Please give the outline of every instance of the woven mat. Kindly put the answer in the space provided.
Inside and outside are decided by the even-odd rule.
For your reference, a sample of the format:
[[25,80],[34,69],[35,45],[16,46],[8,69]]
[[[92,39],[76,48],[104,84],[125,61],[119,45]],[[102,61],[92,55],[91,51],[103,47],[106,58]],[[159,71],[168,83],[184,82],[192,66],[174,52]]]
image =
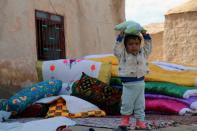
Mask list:
[[146,119],[149,120],[172,120],[177,122],[178,123],[185,125],[193,124],[197,124],[197,115],[191,116],[187,115],[187,116],[170,115],[163,115],[155,114],[157,115],[153,114],[148,114],[147,116],[146,114]]
[[[77,125],[81,126],[85,126],[101,128],[106,128],[113,129],[117,127],[120,123],[121,118],[113,117],[111,118],[77,118],[72,120],[76,121]],[[147,119],[146,124],[149,129],[153,129],[164,128],[172,126],[178,126],[178,123],[174,121],[170,120],[148,120]],[[134,124],[130,124],[132,125],[128,128],[130,129],[134,129],[135,127],[135,125]],[[134,123],[134,121],[135,120],[131,119],[130,123]]]

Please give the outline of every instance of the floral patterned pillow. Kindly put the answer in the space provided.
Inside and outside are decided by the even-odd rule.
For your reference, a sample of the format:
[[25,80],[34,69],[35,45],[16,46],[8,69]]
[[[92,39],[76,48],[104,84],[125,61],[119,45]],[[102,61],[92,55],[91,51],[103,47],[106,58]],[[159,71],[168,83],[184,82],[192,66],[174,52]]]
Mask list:
[[13,112],[13,114],[15,114],[19,113],[23,111],[29,106],[38,100],[45,97],[56,95],[58,94],[62,87],[62,82],[59,80],[47,80],[42,82],[41,82],[27,87],[23,89],[10,98],[8,100],[8,109],[6,110]]

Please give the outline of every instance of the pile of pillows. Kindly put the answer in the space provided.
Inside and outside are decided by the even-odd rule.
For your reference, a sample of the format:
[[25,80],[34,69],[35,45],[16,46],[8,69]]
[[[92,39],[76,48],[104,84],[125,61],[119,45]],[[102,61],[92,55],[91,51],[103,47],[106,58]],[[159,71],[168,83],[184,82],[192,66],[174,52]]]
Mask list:
[[[120,101],[121,97],[121,92],[122,91],[117,88],[110,87],[109,84],[105,83],[82,72],[82,74],[79,80],[70,85],[71,84],[62,83],[62,81],[58,80],[46,80],[41,82],[24,88],[6,101],[2,102],[3,104],[4,102],[4,109],[2,108],[2,110],[10,111],[14,115],[16,115],[22,113],[29,107],[37,101],[41,99],[42,98],[53,96],[62,95],[72,95],[80,98],[98,106],[101,110],[103,110],[109,115],[119,114]],[[106,114],[100,111],[93,111],[88,114],[90,116],[94,115],[95,116],[103,116]],[[75,117],[83,116],[83,112],[80,116],[78,113]],[[63,84],[66,89],[62,90],[62,88]],[[65,90],[69,88],[69,90]],[[68,114],[71,115],[72,118],[72,114]]]

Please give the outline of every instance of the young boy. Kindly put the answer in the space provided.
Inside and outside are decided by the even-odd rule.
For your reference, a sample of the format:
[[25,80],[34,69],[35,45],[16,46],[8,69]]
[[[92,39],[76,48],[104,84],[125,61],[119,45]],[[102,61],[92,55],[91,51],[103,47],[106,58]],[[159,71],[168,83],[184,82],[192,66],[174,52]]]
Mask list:
[[[145,73],[146,75],[148,71],[147,66],[147,58],[151,52],[152,45],[151,42],[151,38],[149,34],[143,33],[135,35],[129,34],[125,34],[121,32],[118,36],[116,40],[116,43],[114,49],[114,55],[118,58],[119,62],[119,75],[122,81],[123,85],[122,100],[121,111],[120,111],[122,115],[121,125],[119,126],[128,126],[130,117],[133,113],[136,120],[136,129],[146,129],[146,126],[144,122],[145,112],[144,113],[145,107],[145,99],[144,95],[145,85],[144,79]],[[143,36],[145,45],[141,48],[141,45],[142,37]]]

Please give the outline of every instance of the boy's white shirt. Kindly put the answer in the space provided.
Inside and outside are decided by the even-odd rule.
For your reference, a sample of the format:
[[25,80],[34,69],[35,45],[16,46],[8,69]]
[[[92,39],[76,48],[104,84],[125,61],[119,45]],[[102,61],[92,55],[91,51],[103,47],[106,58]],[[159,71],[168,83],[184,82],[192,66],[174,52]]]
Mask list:
[[126,77],[137,77],[139,78],[143,76],[148,73],[147,63],[147,59],[151,52],[152,48],[152,41],[150,40],[144,40],[144,45],[140,50],[140,51],[136,56],[131,54],[128,54],[126,51],[123,41],[125,40],[122,40],[122,42],[116,42],[114,48],[114,55],[118,58],[119,62],[119,76]]

